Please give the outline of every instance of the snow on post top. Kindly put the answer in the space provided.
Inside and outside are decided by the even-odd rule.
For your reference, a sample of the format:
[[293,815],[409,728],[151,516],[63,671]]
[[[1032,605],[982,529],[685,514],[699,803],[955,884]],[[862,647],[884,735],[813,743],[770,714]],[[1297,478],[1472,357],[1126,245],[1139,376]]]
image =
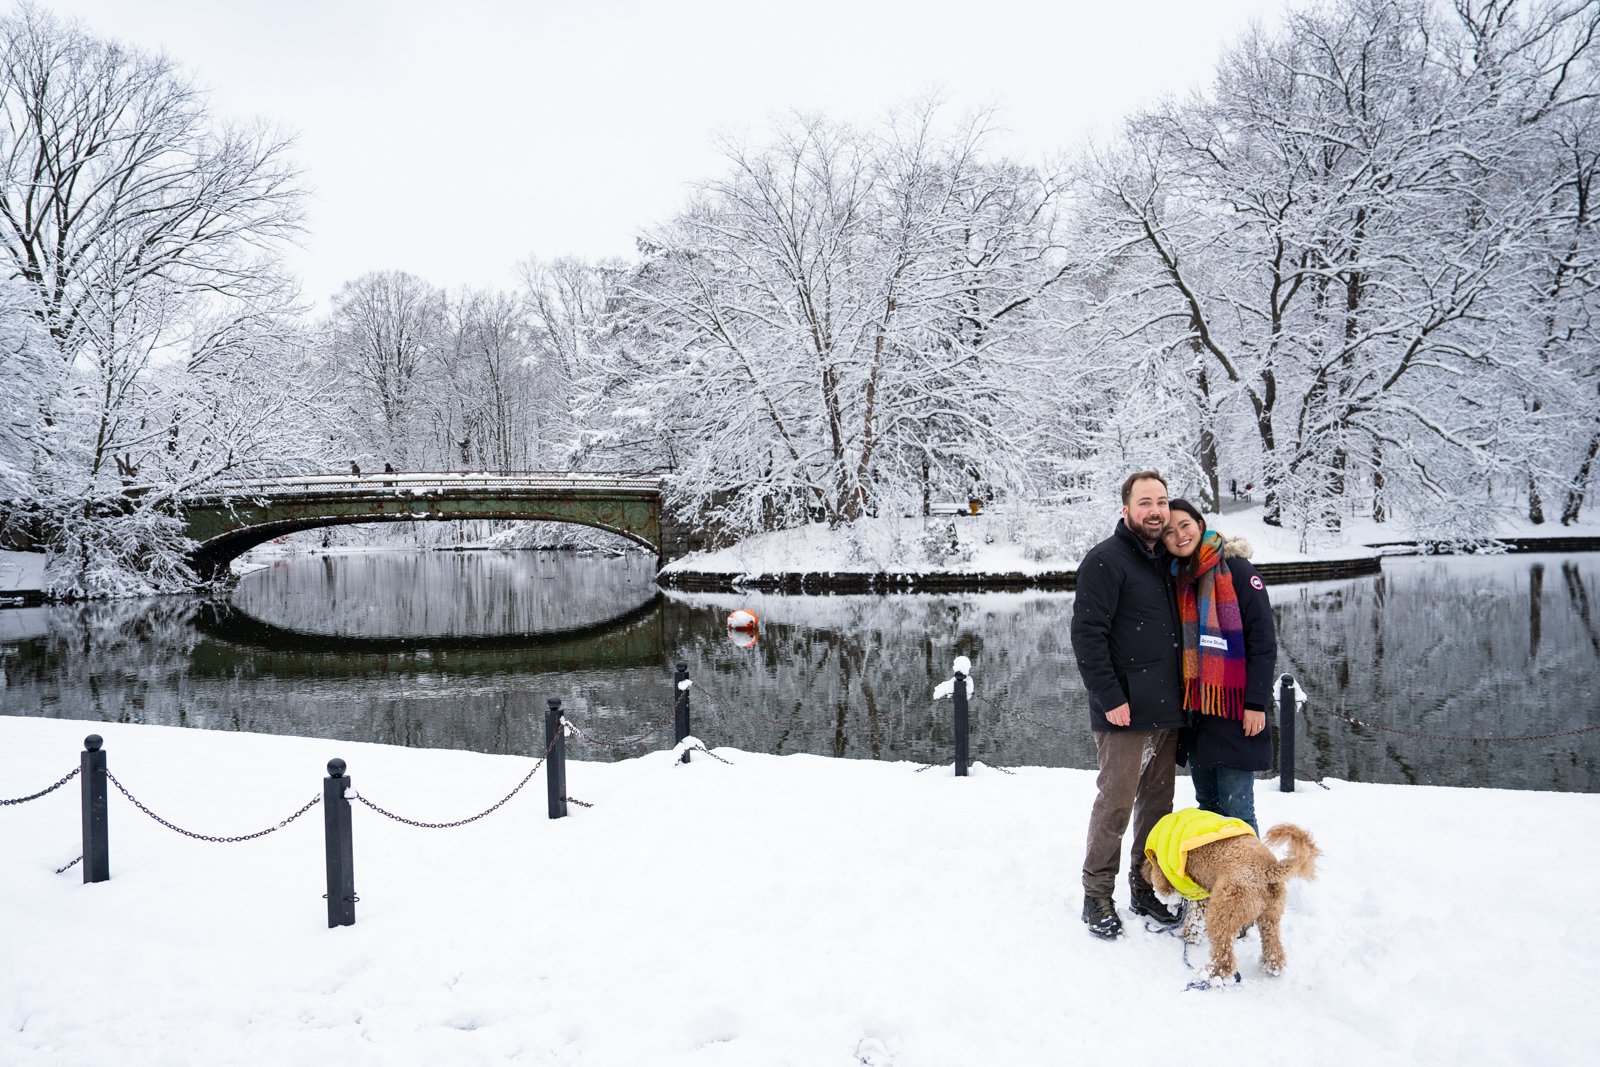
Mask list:
[[[967,681],[966,694],[969,699],[976,694],[971,681],[971,662],[967,656],[957,656],[954,661],[952,667],[953,673],[966,676]],[[940,683],[934,689],[934,700],[954,697],[955,678],[953,677]]]

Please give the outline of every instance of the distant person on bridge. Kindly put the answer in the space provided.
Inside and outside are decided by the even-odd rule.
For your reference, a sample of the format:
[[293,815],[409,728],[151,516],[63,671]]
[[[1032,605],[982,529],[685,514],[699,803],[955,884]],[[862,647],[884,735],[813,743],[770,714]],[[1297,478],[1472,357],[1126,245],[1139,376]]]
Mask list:
[[352,460],[350,465],[352,475],[358,477],[361,475],[361,470],[357,462]]
[[1168,574],[1170,559],[1161,539],[1169,520],[1167,486],[1159,473],[1149,469],[1131,474],[1123,483],[1121,517],[1111,536],[1090,549],[1079,566],[1070,637],[1088,699],[1098,763],[1097,792],[1089,823],[1082,880],[1085,897],[1082,918],[1093,935],[1110,940],[1120,935],[1123,926],[1112,900],[1124,835],[1132,825],[1129,878],[1132,911],[1169,926],[1177,921],[1142,876],[1145,842],[1154,824],[1172,810],[1178,731],[1184,724],[1177,601]]

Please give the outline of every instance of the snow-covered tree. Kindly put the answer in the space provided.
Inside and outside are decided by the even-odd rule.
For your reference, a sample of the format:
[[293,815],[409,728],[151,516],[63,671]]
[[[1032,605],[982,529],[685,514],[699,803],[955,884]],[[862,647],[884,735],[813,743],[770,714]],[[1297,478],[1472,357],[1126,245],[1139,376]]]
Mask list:
[[[349,427],[352,451],[405,464],[421,461],[428,448],[421,442],[431,429],[426,413],[428,381],[439,368],[445,345],[445,293],[417,276],[401,271],[369,272],[343,285],[334,300],[326,349],[330,372],[347,397],[359,421]],[[470,441],[459,435],[451,442],[456,451],[470,449]],[[446,432],[456,433],[464,428],[451,425]]]
[[730,173],[703,186],[692,205],[647,238],[647,254],[620,303],[622,352],[657,352],[656,359],[632,357],[639,375],[623,411],[656,433],[669,433],[675,443],[680,493],[739,530],[788,524],[816,514],[841,523],[875,510],[886,495],[919,493],[929,481],[965,500],[975,483],[1003,487],[1023,481],[1026,467],[1014,418],[1026,367],[1038,354],[1029,321],[1036,298],[1058,275],[1050,243],[1055,187],[1028,168],[981,158],[982,117],[941,130],[934,108],[925,106],[867,132],[818,117],[799,117],[778,130],[769,146],[728,145]]
[[10,515],[20,524],[28,521],[24,503],[36,493],[34,478],[37,453],[33,445],[39,410],[56,361],[26,293],[12,280],[0,280],[0,364],[6,384],[0,390],[0,500],[6,515],[0,515],[0,524]]
[[[1253,32],[1225,55],[1213,91],[1149,110],[1130,121],[1125,140],[1095,158],[1085,202],[1106,263],[1115,264],[1101,328],[1128,339],[1118,370],[1159,355],[1180,371],[1166,379],[1193,414],[1190,439],[1213,495],[1220,465],[1258,464],[1270,517],[1312,526],[1336,522],[1359,481],[1380,520],[1392,492],[1449,500],[1526,454],[1535,426],[1524,419],[1508,434],[1503,411],[1488,419],[1483,400],[1516,387],[1529,362],[1506,328],[1539,315],[1520,279],[1530,238],[1548,218],[1529,192],[1526,166],[1543,122],[1585,103],[1593,84],[1575,76],[1593,56],[1593,7],[1539,4],[1519,19],[1507,4],[1464,5],[1446,15],[1421,0],[1347,0],[1337,5],[1292,12],[1282,33]],[[1491,15],[1502,27],[1492,42],[1474,26]]]
[[552,260],[528,259],[518,266],[530,334],[534,391],[530,405],[542,466],[560,462],[597,469],[647,469],[662,465],[657,441],[618,432],[628,421],[611,418],[611,396],[626,381],[625,360],[604,357],[612,324],[611,311],[619,281],[629,268],[615,259],[593,263],[568,256]]
[[62,593],[177,588],[189,581],[174,501],[184,490],[236,472],[246,458],[248,439],[222,440],[217,434],[242,425],[236,412],[196,430],[194,398],[230,375],[223,366],[281,344],[292,292],[272,259],[273,244],[295,230],[300,200],[286,140],[263,126],[231,126],[213,120],[203,96],[165,59],[122,47],[24,3],[0,22],[0,264],[50,350],[23,435],[34,477],[36,519],[52,551],[51,585]]
[[1522,194],[1531,222],[1505,287],[1511,303],[1506,324],[1506,344],[1520,348],[1517,395],[1525,408],[1518,421],[1527,427],[1516,463],[1525,479],[1528,518],[1543,522],[1547,491],[1560,501],[1562,523],[1576,522],[1586,499],[1600,445],[1600,205],[1600,55],[1600,9],[1581,3],[1542,6],[1523,19],[1514,18],[1515,6],[1501,3],[1463,7],[1461,13],[1468,32],[1461,63],[1491,70],[1493,91],[1504,101],[1504,124],[1521,132],[1522,157],[1514,175],[1514,190]]

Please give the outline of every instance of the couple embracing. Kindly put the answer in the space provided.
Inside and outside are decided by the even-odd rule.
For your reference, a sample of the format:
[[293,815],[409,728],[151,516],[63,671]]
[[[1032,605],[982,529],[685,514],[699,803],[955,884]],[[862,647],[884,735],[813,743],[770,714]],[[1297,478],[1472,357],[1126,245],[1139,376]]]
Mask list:
[[1122,484],[1122,515],[1112,535],[1092,548],[1079,566],[1071,634],[1073,648],[1088,697],[1098,759],[1097,796],[1091,813],[1083,871],[1084,920],[1092,934],[1112,940],[1123,928],[1112,899],[1125,833],[1132,827],[1129,875],[1132,911],[1168,925],[1178,921],[1141,876],[1146,839],[1155,824],[1172,810],[1175,768],[1184,759],[1190,766],[1197,808],[1247,822],[1257,833],[1253,795],[1254,774],[1271,766],[1272,752],[1266,717],[1276,658],[1275,628],[1264,583],[1248,561],[1248,546],[1211,531],[1198,509],[1184,500],[1169,500],[1165,480],[1153,470],[1132,473]]

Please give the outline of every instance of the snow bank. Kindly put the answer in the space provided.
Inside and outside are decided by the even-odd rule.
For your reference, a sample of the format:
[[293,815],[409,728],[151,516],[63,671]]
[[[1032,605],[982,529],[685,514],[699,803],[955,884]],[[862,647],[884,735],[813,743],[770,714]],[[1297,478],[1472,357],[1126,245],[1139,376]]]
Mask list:
[[[1581,831],[1600,819],[1600,796],[1331,783],[1287,794],[1258,786],[1261,822],[1296,821],[1311,830],[1325,853],[1318,882],[1293,884],[1285,927],[1288,970],[1277,980],[1261,974],[1254,937],[1241,945],[1241,985],[1191,993],[1178,941],[1138,926],[1112,945],[1090,938],[1078,918],[1083,832],[1094,788],[1091,772],[1027,767],[1010,776],[978,765],[966,780],[908,765],[718,751],[680,766],[668,751],[614,764],[570,763],[568,791],[596,806],[548,821],[543,771],[496,813],[456,830],[415,830],[355,805],[356,926],[326,929],[320,808],[256,842],[200,843],[159,826],[112,791],[111,881],[84,887],[77,871],[51,873],[78,853],[77,782],[28,805],[1,807],[0,912],[10,917],[0,987],[0,1061],[12,1067],[115,1061],[122,1066],[336,1062],[355,1067],[504,1062],[599,1065],[1051,1065],[1166,1056],[1144,1035],[1177,1035],[1187,1058],[1246,1063],[1587,1063],[1592,992],[1600,986],[1600,931],[1557,902],[1580,899],[1600,868]],[[488,808],[528,772],[525,758],[154,727],[0,716],[0,797],[27,795],[75,767],[84,734],[102,733],[112,771],[154,812],[195,832],[229,836],[272,826],[319,792],[328,758],[343,757],[360,794],[404,817],[447,822]]]
[[[972,516],[963,514],[928,517],[890,516],[865,519],[839,530],[816,524],[755,535],[727,548],[690,554],[665,566],[665,574],[679,571],[745,574],[812,572],[853,572],[1027,574],[1074,571],[1087,548],[1110,533],[1118,519],[1115,508],[1091,517],[1081,509],[1056,510],[1002,506]],[[1222,515],[1208,518],[1214,529],[1250,540],[1257,564],[1369,558],[1379,553],[1369,546],[1417,539],[1415,524],[1399,521],[1380,524],[1365,518],[1350,518],[1338,534],[1315,534],[1303,540],[1300,531],[1266,525],[1260,504],[1228,503]],[[1537,526],[1508,514],[1475,513],[1472,527],[1452,531],[1459,537],[1549,537],[1600,536],[1600,519],[1589,518],[1569,528],[1550,523]]]
[[0,550],[0,596],[10,593],[24,591],[33,592],[43,590],[46,558],[43,553],[6,551]]

